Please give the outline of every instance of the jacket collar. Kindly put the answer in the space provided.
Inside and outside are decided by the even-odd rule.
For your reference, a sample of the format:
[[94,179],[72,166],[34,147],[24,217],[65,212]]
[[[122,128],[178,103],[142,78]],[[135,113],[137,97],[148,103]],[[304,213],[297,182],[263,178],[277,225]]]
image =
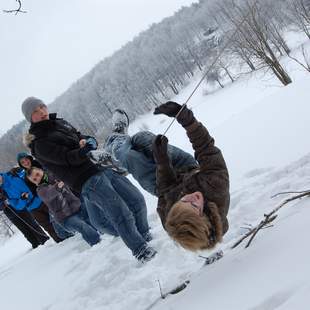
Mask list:
[[50,114],[49,115],[49,119],[36,123],[31,123],[31,125],[29,131],[30,134],[35,134],[33,135],[38,136],[45,133],[50,129],[54,128],[55,124],[55,121],[58,120],[57,115],[56,113],[52,113]]

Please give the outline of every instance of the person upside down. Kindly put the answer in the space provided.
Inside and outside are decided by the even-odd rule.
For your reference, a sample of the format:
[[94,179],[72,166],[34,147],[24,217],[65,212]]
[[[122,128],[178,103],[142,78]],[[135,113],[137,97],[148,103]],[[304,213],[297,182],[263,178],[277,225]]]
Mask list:
[[[185,106],[180,113],[182,106],[177,103],[170,101],[156,108],[154,114],[163,114],[169,117],[176,117],[177,121],[185,130],[195,152],[195,160],[191,155],[168,143],[167,137],[160,135],[156,136],[152,133],[144,131],[136,134],[131,137],[127,135],[128,120],[124,118],[114,124],[114,132],[108,137],[105,147],[106,151],[114,157],[120,165],[127,169],[146,191],[158,197],[158,203],[157,210],[164,228],[172,239],[186,249],[193,251],[212,248],[220,241],[229,228],[227,217],[230,202],[229,183],[229,173],[224,159],[221,150],[214,145],[214,140],[210,135],[207,129],[194,116],[192,111]],[[119,113],[125,112],[115,111]]]

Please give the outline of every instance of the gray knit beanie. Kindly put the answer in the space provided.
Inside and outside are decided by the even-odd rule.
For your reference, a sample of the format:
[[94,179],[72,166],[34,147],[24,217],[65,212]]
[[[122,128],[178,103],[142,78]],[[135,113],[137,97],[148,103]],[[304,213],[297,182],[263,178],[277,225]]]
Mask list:
[[22,112],[24,115],[27,121],[31,123],[31,119],[33,111],[38,107],[41,106],[46,106],[43,101],[35,97],[28,97],[27,100],[26,98],[22,104]]

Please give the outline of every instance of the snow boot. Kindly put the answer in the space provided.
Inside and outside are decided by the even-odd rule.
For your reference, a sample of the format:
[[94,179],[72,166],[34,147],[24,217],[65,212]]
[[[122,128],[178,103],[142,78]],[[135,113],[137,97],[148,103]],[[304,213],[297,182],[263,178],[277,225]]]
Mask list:
[[136,256],[137,260],[143,264],[151,260],[157,253],[157,251],[153,248],[149,246],[145,246]]
[[129,118],[127,114],[124,110],[120,109],[116,109],[113,114],[112,117],[112,131],[116,133],[123,134],[127,134],[128,130],[129,122]]
[[149,232],[147,232],[147,233],[143,235],[144,240],[147,242],[149,242],[153,240],[153,237],[151,233]]

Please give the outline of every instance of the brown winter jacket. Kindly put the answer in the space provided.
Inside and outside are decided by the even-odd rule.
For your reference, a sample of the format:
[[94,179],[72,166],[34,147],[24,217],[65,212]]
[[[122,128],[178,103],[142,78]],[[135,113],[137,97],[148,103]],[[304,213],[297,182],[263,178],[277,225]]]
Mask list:
[[48,183],[43,183],[38,186],[37,191],[38,195],[41,199],[47,206],[51,215],[55,218],[56,221],[61,223],[67,218],[76,213],[80,210],[81,203],[79,198],[77,198],[65,184],[62,188],[58,188],[58,184],[53,177],[49,177]]
[[199,164],[199,168],[190,171],[184,174],[179,174],[173,170],[170,162],[166,162],[157,164],[157,189],[159,193],[159,197],[157,210],[162,222],[164,229],[167,216],[174,203],[181,199],[184,195],[199,191],[203,194],[205,201],[204,211],[210,222],[213,227],[215,237],[214,244],[219,241],[228,229],[227,215],[230,201],[229,186],[229,176],[226,164],[221,152],[214,144],[214,140],[206,129],[201,123],[194,119],[193,123],[185,128],[195,153],[195,157]]

